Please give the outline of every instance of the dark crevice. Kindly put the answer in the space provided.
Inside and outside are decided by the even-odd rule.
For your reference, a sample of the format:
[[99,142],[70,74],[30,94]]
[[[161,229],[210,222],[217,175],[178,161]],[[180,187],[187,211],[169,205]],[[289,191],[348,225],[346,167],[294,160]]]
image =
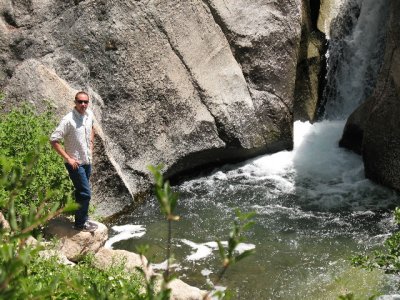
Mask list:
[[314,120],[320,120],[323,114],[323,100],[324,90],[326,86],[327,82],[327,61],[326,54],[328,50],[328,42],[326,42],[322,51],[320,65],[320,71],[318,75],[318,100],[316,106],[316,110],[314,116]]
[[10,13],[6,11],[6,12],[3,13],[3,16],[6,23],[14,27],[18,27],[18,26],[14,18]]
[[[308,120],[312,122],[318,120],[321,113],[323,94],[326,84],[327,64],[326,55],[328,48],[328,43],[325,34],[317,28],[318,17],[319,17],[321,1],[319,0],[306,0],[307,2],[306,12],[309,18],[309,22],[305,21],[302,25],[299,58],[297,67],[294,108],[295,118],[297,120]],[[316,75],[318,79],[316,90],[317,95],[314,111],[308,111],[305,107],[308,97],[311,97],[312,93],[311,80],[311,72],[318,72]],[[308,48],[310,43],[314,43],[315,41],[319,41],[314,46],[318,48],[319,55],[316,57],[308,58]],[[308,89],[304,89],[304,84],[308,85]],[[315,69],[316,65],[318,69]]]
[[313,29],[316,29],[317,27],[318,17],[319,17],[321,1],[319,0],[309,0],[310,2],[310,16]]

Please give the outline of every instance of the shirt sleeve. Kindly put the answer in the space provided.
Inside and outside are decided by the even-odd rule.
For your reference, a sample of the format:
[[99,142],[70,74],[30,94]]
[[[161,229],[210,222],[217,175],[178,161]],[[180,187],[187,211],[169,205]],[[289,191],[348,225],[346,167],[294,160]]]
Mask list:
[[50,137],[50,141],[59,141],[63,140],[67,132],[68,124],[68,120],[65,118],[63,118],[60,123],[57,127],[53,132]]

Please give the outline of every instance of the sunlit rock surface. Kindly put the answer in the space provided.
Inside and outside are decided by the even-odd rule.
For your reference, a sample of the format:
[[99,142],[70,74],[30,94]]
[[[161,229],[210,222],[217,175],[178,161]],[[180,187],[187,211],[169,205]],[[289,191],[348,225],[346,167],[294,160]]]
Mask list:
[[167,177],[208,165],[246,158],[263,153],[292,148],[293,98],[301,28],[301,1],[199,1],[195,0],[111,1],[19,1],[3,0],[0,5],[0,86],[10,101],[14,99],[32,101],[37,108],[43,108],[43,99],[52,102],[60,115],[72,106],[72,95],[79,90],[88,90],[93,101],[92,107],[100,124],[98,146],[96,151],[93,179],[94,202],[100,215],[107,216],[120,212],[134,201],[140,202],[152,182],[146,165],[164,163]]

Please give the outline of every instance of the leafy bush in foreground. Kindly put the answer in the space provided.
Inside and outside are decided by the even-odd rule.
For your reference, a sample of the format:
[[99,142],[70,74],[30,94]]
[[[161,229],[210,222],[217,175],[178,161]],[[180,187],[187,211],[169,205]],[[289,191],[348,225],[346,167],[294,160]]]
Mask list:
[[42,299],[45,297],[51,299],[77,299],[81,300],[92,299],[138,299],[140,284],[140,278],[138,273],[129,273],[125,272],[122,265],[113,267],[106,270],[99,270],[93,267],[91,258],[89,255],[85,260],[75,266],[59,265],[56,259],[45,259],[35,258],[29,266],[27,277],[20,278],[19,284],[19,288],[14,295],[18,299],[29,299],[33,298]]
[[7,228],[0,224],[0,299],[151,299],[143,287],[143,279],[139,273],[126,273],[121,266],[112,267],[104,271],[93,267],[90,257],[73,267],[59,264],[56,258],[44,259],[39,256],[40,246],[28,246],[28,239],[36,229],[55,216],[76,209],[76,205],[71,198],[72,187],[64,166],[55,151],[51,149],[48,137],[55,126],[51,112],[36,114],[31,106],[25,105],[1,116],[0,121],[0,213],[4,215],[11,228]]
[[[17,170],[24,170],[27,164],[27,160],[31,154],[41,142],[40,155],[38,159],[27,175],[31,178],[30,184],[19,188],[18,195],[15,199],[15,208],[19,216],[28,214],[31,205],[37,205],[40,201],[40,195],[47,191],[52,191],[51,203],[66,203],[71,195],[73,189],[64,166],[61,162],[59,157],[48,142],[48,137],[51,132],[56,126],[52,113],[48,111],[42,114],[36,114],[31,106],[25,105],[0,116],[0,156],[2,156],[4,161],[13,161],[13,167]],[[10,195],[10,190],[0,185],[0,202],[4,202]]]
[[[385,241],[383,250],[377,250],[372,253],[372,255],[358,255],[352,259],[352,265],[363,268],[368,270],[379,269],[383,271],[388,274],[393,274],[400,275],[400,230],[391,234],[387,240]],[[400,222],[400,208],[396,208],[394,212],[395,221],[399,226]]]

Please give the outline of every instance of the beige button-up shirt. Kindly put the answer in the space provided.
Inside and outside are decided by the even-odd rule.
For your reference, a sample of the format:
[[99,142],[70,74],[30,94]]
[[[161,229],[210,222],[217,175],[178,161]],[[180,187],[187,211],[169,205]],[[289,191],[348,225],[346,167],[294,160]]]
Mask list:
[[63,117],[55,131],[51,134],[50,141],[59,141],[64,140],[64,149],[69,156],[79,161],[80,164],[91,164],[92,160],[92,156],[90,144],[91,133],[94,123],[94,118],[92,110],[87,110],[83,116],[74,108],[72,111]]

